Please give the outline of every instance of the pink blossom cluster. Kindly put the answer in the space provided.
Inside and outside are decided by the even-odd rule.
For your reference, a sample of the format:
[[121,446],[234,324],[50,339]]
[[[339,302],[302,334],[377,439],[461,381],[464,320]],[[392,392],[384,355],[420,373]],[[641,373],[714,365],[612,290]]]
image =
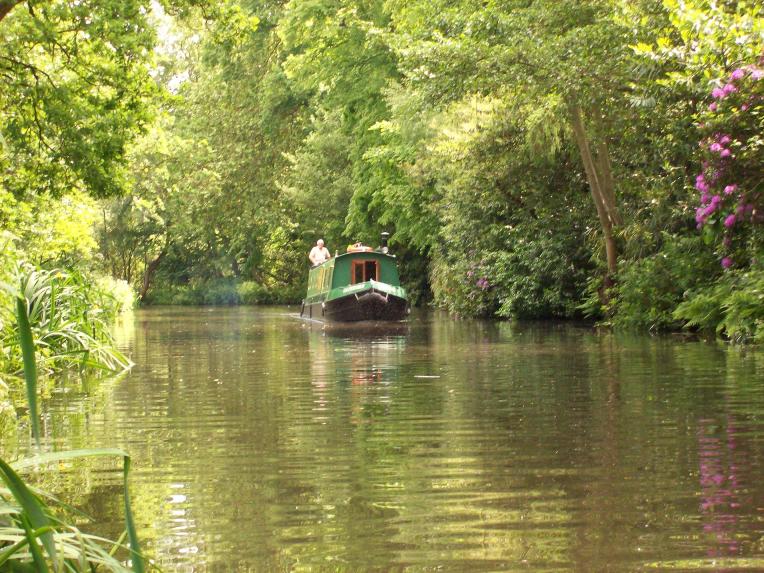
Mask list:
[[[730,95],[739,91],[738,83],[748,75],[754,80],[759,80],[764,79],[764,70],[753,65],[742,68],[737,68],[731,73],[727,82],[722,86],[714,87],[711,93],[712,97],[715,101],[709,105],[709,110],[713,112],[717,111],[722,101]],[[746,102],[741,105],[740,110],[747,111],[750,106],[750,102]]]
[[729,135],[717,135],[716,140],[709,145],[709,150],[713,153],[718,153],[721,158],[731,157],[732,153],[728,146],[733,141]]
[[[730,134],[718,132],[701,142],[701,147],[707,152],[707,160],[703,162],[702,171],[695,177],[695,187],[700,193],[700,205],[696,208],[695,218],[698,229],[708,225],[723,235],[723,246],[726,251],[731,250],[734,229],[745,221],[753,222],[756,217],[756,211],[745,191],[745,175],[741,184],[734,180],[741,176],[740,170],[741,166],[737,166],[735,149],[739,151],[745,148],[747,138],[739,133],[730,123],[738,122],[748,115],[746,113],[756,101],[755,97],[741,98],[742,92],[747,92],[746,86],[750,86],[749,82],[764,79],[764,70],[756,66],[752,65],[734,69],[724,84],[714,87],[710,94],[714,100],[709,106],[709,110],[714,113],[721,110],[723,104],[731,115],[725,114],[725,129],[737,134],[737,138]],[[723,268],[728,269],[734,265],[734,259],[728,254],[719,260]]]
[[[482,260],[481,259],[480,264],[474,263],[470,265],[470,270],[467,271],[466,276],[470,283],[473,281],[475,276],[481,274],[481,270],[486,261]],[[487,290],[491,287],[491,283],[486,276],[480,276],[474,283],[474,285],[483,291]]]

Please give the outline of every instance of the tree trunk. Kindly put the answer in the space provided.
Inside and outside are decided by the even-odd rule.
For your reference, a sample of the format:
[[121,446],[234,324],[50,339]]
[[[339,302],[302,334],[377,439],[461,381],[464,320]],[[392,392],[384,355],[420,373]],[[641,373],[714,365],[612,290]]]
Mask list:
[[141,289],[139,295],[139,301],[144,301],[150,287],[153,276],[159,264],[166,253],[166,249],[163,249],[158,256],[148,263],[145,269]]
[[581,156],[591,193],[602,229],[606,253],[608,271],[604,281],[606,289],[612,285],[617,269],[617,249],[614,232],[614,227],[621,224],[621,219],[616,207],[613,179],[606,147],[604,143],[598,145],[598,157],[595,159],[591,151],[584,124],[582,111],[579,105],[575,104],[570,106],[571,120],[575,139]]
[[18,4],[23,0],[0,0],[0,21],[2,21],[5,16]]
[[600,180],[602,187],[603,197],[607,211],[609,217],[613,226],[617,227],[624,224],[617,208],[616,203],[614,184],[607,143],[602,139],[597,146],[597,159],[596,157],[598,171],[601,176]]

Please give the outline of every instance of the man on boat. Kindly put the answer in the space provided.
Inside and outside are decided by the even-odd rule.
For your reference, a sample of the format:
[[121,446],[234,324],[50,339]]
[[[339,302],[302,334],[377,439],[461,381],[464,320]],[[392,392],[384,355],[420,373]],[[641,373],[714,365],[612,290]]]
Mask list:
[[310,250],[309,258],[313,266],[320,265],[331,257],[329,250],[325,247],[323,239],[319,239],[316,245]]

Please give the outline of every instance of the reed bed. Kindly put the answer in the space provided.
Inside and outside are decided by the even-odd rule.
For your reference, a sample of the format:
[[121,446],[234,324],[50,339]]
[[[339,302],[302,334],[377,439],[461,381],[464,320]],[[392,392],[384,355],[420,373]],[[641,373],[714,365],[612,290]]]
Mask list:
[[[60,452],[41,453],[11,464],[0,458],[0,567],[0,571],[77,572],[109,571],[142,573],[146,568],[141,553],[131,508],[128,484],[130,457],[126,452],[116,449],[89,449]],[[15,298],[15,328],[11,337],[21,356],[32,433],[38,452],[41,442],[38,403],[38,360],[41,353],[48,364],[75,363],[82,367],[94,367],[112,371],[122,370],[130,366],[130,361],[109,344],[106,311],[91,298],[80,277],[69,273],[29,269],[18,274],[18,290],[4,284],[5,291]],[[29,485],[21,476],[26,470],[45,471],[49,465],[85,457],[116,457],[122,461],[125,533],[115,542],[82,531],[70,522],[73,511],[52,496]],[[121,549],[129,556],[123,561],[116,555]]]

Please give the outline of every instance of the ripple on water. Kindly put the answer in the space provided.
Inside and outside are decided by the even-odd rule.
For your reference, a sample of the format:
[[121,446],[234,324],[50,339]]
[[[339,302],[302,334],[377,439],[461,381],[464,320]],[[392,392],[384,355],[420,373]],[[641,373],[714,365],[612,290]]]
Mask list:
[[[51,443],[59,447],[120,446],[133,455],[131,486],[134,508],[147,551],[168,571],[373,570],[532,571],[762,570],[764,437],[763,356],[754,352],[741,354],[721,346],[652,337],[618,337],[568,325],[488,323],[424,315],[393,331],[336,331],[303,324],[283,312],[252,309],[153,309],[138,312],[124,347],[138,364],[128,376],[114,383],[56,393],[44,404]],[[73,469],[72,488],[105,530],[119,536],[119,471],[94,467],[87,480]]]

